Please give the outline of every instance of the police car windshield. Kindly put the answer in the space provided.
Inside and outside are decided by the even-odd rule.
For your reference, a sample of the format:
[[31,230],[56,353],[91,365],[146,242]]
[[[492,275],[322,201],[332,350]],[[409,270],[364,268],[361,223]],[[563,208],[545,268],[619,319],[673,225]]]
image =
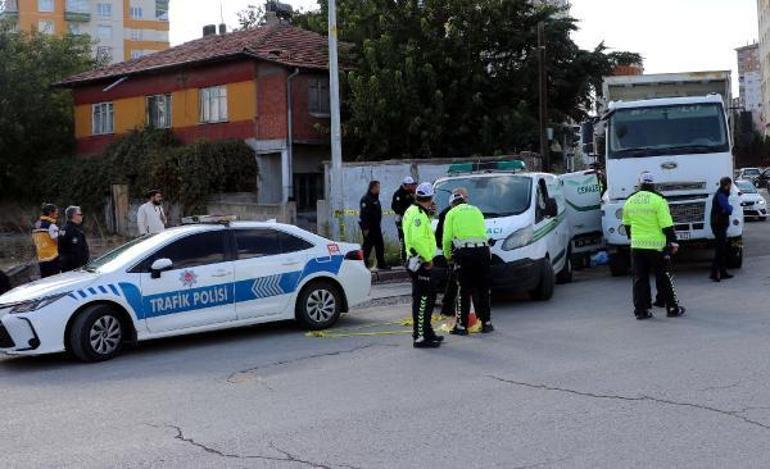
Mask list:
[[97,258],[88,263],[83,269],[89,272],[96,272],[101,268],[113,261],[133,247],[149,239],[154,235],[149,235],[132,240]]
[[443,210],[448,206],[451,193],[454,189],[464,188],[468,191],[470,202],[481,210],[486,218],[496,218],[517,215],[525,212],[530,206],[532,178],[508,174],[504,175],[477,177],[455,178],[440,182],[436,186],[436,201],[439,212]]
[[714,103],[701,103],[651,107],[619,109],[613,113],[609,121],[609,158],[614,159],[656,156],[729,152],[729,143],[726,123],[722,105]]

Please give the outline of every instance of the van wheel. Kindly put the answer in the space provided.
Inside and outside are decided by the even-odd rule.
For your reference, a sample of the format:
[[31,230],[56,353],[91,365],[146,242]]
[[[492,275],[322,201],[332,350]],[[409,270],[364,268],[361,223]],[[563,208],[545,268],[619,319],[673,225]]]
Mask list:
[[573,282],[573,265],[572,256],[570,251],[568,251],[565,260],[565,264],[561,271],[557,274],[556,279],[556,284],[565,284]]
[[336,286],[330,282],[322,280],[318,280],[310,283],[304,287],[298,296],[295,309],[295,317],[298,323],[303,327],[310,330],[320,330],[328,328],[334,325],[340,316],[342,307],[342,298]]
[[540,282],[537,288],[529,292],[530,298],[536,301],[546,301],[552,298],[555,284],[555,277],[552,264],[549,259],[543,259],[543,265]]
[[630,261],[629,254],[620,250],[619,252],[609,254],[609,262],[608,262],[611,274],[614,277],[618,277],[627,276],[629,272],[630,268]]
[[93,362],[109,360],[118,354],[122,349],[124,341],[127,336],[127,330],[118,313],[111,307],[107,305],[95,305],[86,308],[78,314],[71,328],[69,338],[70,351],[78,359],[85,362]]

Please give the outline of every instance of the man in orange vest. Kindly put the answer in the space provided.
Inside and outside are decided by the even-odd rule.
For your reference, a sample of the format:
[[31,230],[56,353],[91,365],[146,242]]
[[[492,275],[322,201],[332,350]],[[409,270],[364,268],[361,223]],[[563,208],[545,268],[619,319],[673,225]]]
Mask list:
[[59,260],[58,245],[59,229],[57,225],[58,210],[56,206],[52,204],[44,204],[42,207],[42,214],[33,226],[32,233],[32,238],[35,245],[41,278],[52,276],[61,272],[61,268]]

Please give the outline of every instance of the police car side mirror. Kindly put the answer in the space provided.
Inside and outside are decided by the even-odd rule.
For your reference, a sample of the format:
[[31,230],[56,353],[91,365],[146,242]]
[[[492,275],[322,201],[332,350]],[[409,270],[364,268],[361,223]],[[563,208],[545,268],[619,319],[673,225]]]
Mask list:
[[558,206],[556,200],[553,198],[549,198],[546,202],[546,206],[545,215],[552,218],[557,216],[558,214]]
[[161,258],[155,260],[152,264],[150,268],[151,274],[151,278],[156,279],[161,277],[161,272],[169,270],[173,267],[173,262],[167,258]]

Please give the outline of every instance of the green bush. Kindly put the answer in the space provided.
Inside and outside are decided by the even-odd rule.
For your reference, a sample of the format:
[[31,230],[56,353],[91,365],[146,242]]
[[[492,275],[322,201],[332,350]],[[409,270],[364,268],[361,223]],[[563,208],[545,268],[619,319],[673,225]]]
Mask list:
[[47,161],[39,166],[37,179],[40,189],[40,199],[62,206],[77,204],[94,213],[102,210],[110,192],[110,186],[117,183],[128,184],[132,198],[143,198],[148,189],[160,188],[167,199],[181,204],[186,214],[205,210],[208,197],[219,192],[247,192],[256,190],[257,169],[253,151],[242,141],[236,140],[212,142],[203,140],[190,145],[181,145],[170,131],[145,129],[132,132],[112,143],[101,156],[89,158],[74,157]]

